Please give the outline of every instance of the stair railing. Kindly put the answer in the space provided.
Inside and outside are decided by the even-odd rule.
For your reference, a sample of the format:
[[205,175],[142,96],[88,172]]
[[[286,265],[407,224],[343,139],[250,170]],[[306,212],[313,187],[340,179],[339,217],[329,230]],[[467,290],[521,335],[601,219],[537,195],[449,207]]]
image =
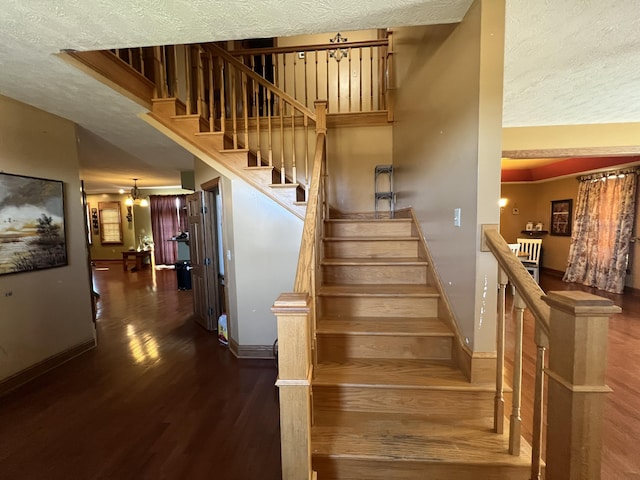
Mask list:
[[[611,300],[581,291],[561,291],[545,294],[496,230],[486,230],[485,237],[487,245],[499,264],[499,292],[497,330],[497,365],[494,428],[497,433],[502,433],[504,426],[504,405],[503,388],[505,345],[505,298],[507,281],[515,286],[515,348],[513,366],[513,397],[509,436],[509,454],[520,455],[522,383],[522,352],[524,309],[529,308],[535,320],[534,338],[537,349],[533,398],[532,453],[531,479],[542,479],[543,451],[546,464],[544,479],[549,480],[564,480],[572,478],[600,480],[602,439],[602,418],[605,396],[610,390],[605,383],[608,320],[611,315],[621,311]],[[547,421],[546,448],[543,444],[545,404]],[[548,382],[548,390],[545,403],[545,376]],[[545,357],[547,348],[549,352],[548,365]]]
[[316,362],[316,320],[315,301],[324,221],[328,216],[326,170],[326,102],[316,102],[317,132],[311,187],[304,224],[295,282],[293,292],[280,294],[272,309],[277,318],[278,344],[278,379],[276,384],[279,388],[280,400],[281,446],[282,473],[284,479],[306,479],[315,478],[311,465],[311,429],[312,423],[311,400],[311,383]]
[[389,79],[390,75],[392,51],[390,47],[392,32],[388,31],[385,38],[363,41],[277,47],[229,50],[231,54],[261,76],[268,79],[281,89],[310,108],[317,99],[328,99],[328,111],[332,113],[348,113],[382,111],[387,110],[391,121],[393,116],[391,108]]

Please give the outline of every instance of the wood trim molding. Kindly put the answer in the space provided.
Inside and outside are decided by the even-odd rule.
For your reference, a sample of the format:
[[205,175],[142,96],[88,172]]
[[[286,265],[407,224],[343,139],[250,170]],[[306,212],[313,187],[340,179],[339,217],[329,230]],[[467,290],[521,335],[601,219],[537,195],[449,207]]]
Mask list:
[[0,398],[19,387],[31,381],[41,375],[90,350],[96,347],[96,340],[93,338],[88,340],[43,360],[15,374],[0,382]]
[[236,357],[240,359],[275,359],[273,351],[273,346],[269,345],[240,345],[232,338],[229,339],[229,349],[233,354]]
[[68,51],[58,54],[58,56],[85,73],[149,110],[151,109],[152,101],[154,95],[155,85],[109,51],[92,51],[84,52]]
[[502,150],[502,156],[506,158],[519,159],[539,158],[586,157],[596,157],[638,155],[640,154],[640,146],[613,146],[609,147],[564,148],[534,149],[512,150]]

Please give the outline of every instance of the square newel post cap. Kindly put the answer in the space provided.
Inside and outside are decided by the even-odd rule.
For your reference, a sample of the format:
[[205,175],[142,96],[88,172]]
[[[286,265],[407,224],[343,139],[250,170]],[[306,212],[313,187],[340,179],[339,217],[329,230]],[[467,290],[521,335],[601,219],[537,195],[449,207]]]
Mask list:
[[608,317],[613,314],[621,312],[621,308],[615,305],[612,300],[585,292],[581,291],[552,291],[541,298],[552,308],[577,317],[591,317],[604,316]]
[[275,301],[271,309],[274,314],[293,314],[306,313],[309,311],[310,301],[309,293],[282,293]]

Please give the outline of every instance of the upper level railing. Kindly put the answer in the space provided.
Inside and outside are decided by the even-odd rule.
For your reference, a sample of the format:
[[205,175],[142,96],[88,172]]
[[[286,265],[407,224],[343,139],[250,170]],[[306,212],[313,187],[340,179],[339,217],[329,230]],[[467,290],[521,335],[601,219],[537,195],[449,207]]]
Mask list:
[[[608,316],[621,311],[611,300],[579,291],[553,292],[545,294],[496,230],[489,230],[485,233],[486,243],[498,262],[500,269],[497,333],[497,367],[494,424],[496,433],[502,433],[504,426],[504,405],[503,388],[505,345],[505,295],[507,281],[515,285],[515,346],[513,364],[513,395],[509,437],[509,452],[513,455],[520,455],[522,388],[524,310],[529,308],[535,320],[534,340],[536,345],[536,362],[533,401],[532,436],[532,462],[531,479],[542,479],[543,455],[546,463],[544,478],[551,480],[581,479],[598,480],[601,474],[601,425],[605,394],[610,391],[605,384]],[[543,443],[545,407],[547,420],[546,447]],[[548,380],[548,394],[545,401],[545,375]],[[544,355],[548,348],[549,352],[548,366]]]
[[344,113],[388,111],[390,121],[392,117],[392,105],[390,79],[392,75],[392,32],[388,30],[386,38],[365,41],[250,49],[230,50],[230,53],[259,74],[310,108],[317,99],[328,99],[328,113]]

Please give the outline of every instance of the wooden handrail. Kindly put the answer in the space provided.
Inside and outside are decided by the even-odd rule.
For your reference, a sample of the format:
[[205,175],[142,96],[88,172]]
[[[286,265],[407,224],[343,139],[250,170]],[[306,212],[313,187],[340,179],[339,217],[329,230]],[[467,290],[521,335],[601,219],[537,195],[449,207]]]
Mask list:
[[262,48],[229,50],[230,53],[237,56],[246,55],[253,55],[289,53],[312,51],[330,50],[354,48],[361,48],[383,46],[388,46],[388,39],[379,39],[375,40],[370,40],[354,42],[333,43],[312,45],[305,45],[278,47],[266,47]]
[[539,286],[525,268],[520,260],[512,253],[504,239],[497,230],[489,230],[485,232],[486,243],[498,262],[499,266],[506,272],[510,282],[515,285],[516,289],[524,302],[533,314],[536,320],[537,326],[541,328],[544,334],[548,335],[550,330],[549,326],[550,308],[541,298],[546,294]]
[[309,283],[308,279],[313,273],[313,269],[315,266],[312,261],[316,235],[316,229],[317,223],[315,219],[319,213],[319,197],[322,168],[324,161],[326,145],[326,133],[318,133],[316,140],[316,146],[313,163],[312,181],[309,191],[308,201],[297,268],[294,286],[294,292],[298,293],[309,292]]
[[281,98],[285,102],[290,104],[296,109],[303,113],[315,122],[316,118],[315,113],[303,104],[259,75],[241,62],[230,53],[216,45],[211,44],[201,45],[206,51],[210,51],[215,55],[223,58],[237,69],[245,74],[250,78]]

